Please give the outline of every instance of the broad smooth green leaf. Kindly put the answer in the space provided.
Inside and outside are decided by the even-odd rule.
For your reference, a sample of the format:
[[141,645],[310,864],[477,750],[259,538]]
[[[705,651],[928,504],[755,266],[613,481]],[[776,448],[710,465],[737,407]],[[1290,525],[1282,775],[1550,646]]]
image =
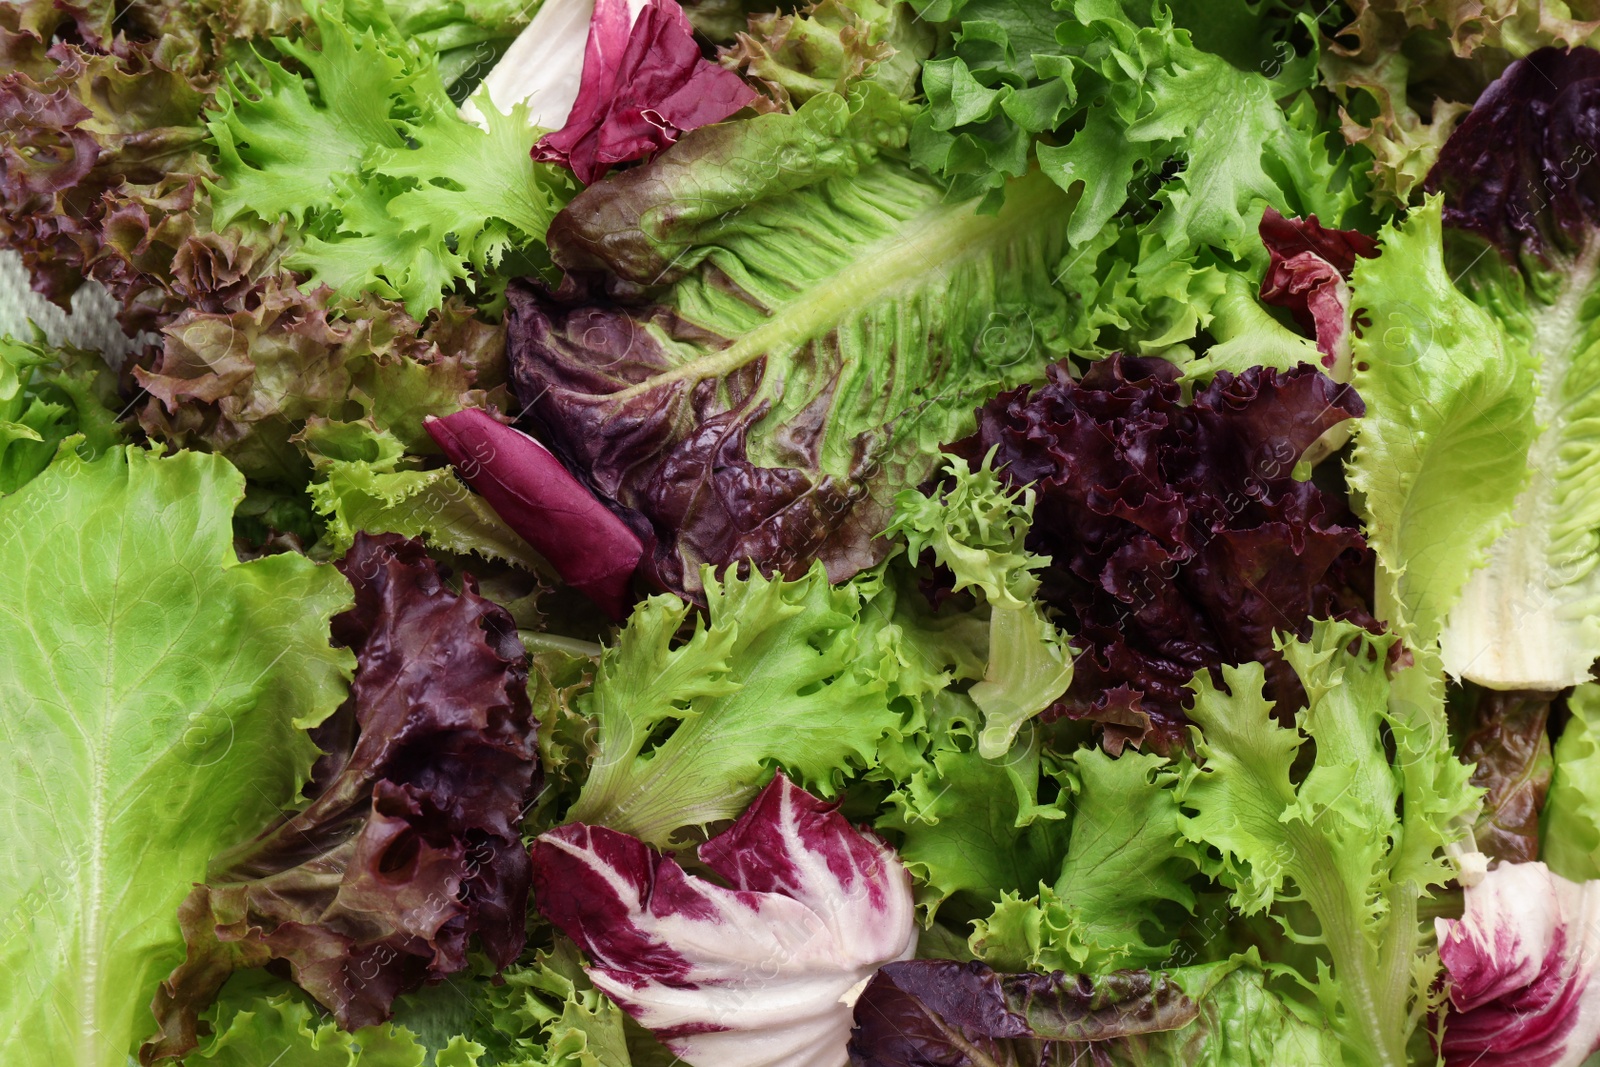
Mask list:
[[242,476],[221,457],[188,453],[166,458],[135,448],[117,448],[90,462],[65,449],[53,465],[0,505],[0,726],[4,729],[8,785],[0,807],[0,974],[0,1063],[45,1067],[123,1067],[136,1041],[155,1027],[148,1007],[157,984],[183,956],[176,910],[214,851],[254,833],[295,797],[318,752],[305,732],[341,702],[352,657],[329,646],[328,619],[348,604],[350,587],[336,571],[289,552],[240,564],[232,550],[232,513],[244,490]]

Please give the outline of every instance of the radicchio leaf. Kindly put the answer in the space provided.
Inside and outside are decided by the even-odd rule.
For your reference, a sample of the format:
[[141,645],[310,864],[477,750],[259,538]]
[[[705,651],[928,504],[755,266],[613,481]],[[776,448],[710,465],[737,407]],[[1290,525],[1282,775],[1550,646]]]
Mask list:
[[756,100],[758,95],[735,74],[704,59],[693,37],[693,29],[675,0],[651,0],[639,11],[625,0],[595,0],[578,94],[564,127],[543,137],[533,149],[534,160],[568,165],[585,184],[592,184],[616,163],[642,158],[675,142],[683,132],[723,120]]
[[628,615],[630,582],[644,550],[639,537],[568,472],[550,451],[532,437],[501,423],[481,409],[469,408],[443,418],[426,418],[424,426],[464,479],[485,497],[496,513],[550,562],[566,582],[583,592],[619,621]]
[[1337,381],[1348,381],[1350,357],[1350,292],[1347,281],[1357,258],[1377,255],[1377,241],[1358,231],[1323,228],[1314,215],[1304,219],[1286,218],[1269,206],[1265,211],[1258,231],[1271,259],[1260,289],[1261,300],[1270,305],[1288,308],[1302,328],[1312,332],[1322,356],[1322,368]]
[[180,910],[188,957],[163,984],[153,1005],[162,1030],[142,1051],[144,1062],[183,1054],[195,1045],[197,1019],[232,970],[283,960],[298,983],[350,1030],[386,1019],[396,995],[467,967],[466,944],[474,934],[496,967],[508,966],[523,948],[530,869],[518,830],[535,784],[534,726],[527,692],[528,664],[510,615],[476,594],[470,577],[459,595],[445,586],[441,571],[415,540],[361,534],[339,567],[355,588],[355,608],[333,618],[334,641],[355,651],[358,665],[348,700],[312,736],[326,753],[315,767],[307,804],[258,837],[214,859],[208,884],[197,886]]
[[1600,985],[1594,972],[1600,957],[1600,881],[1574,883],[1550,872],[1542,862],[1502,864],[1465,891],[1465,915],[1459,920],[1436,918],[1440,955],[1448,976],[1448,999],[1441,1050],[1447,1067],[1576,1067],[1600,1047]]
[[926,959],[886,964],[873,977],[855,1005],[855,1028],[849,1044],[850,1062],[861,1067],[984,1067],[988,1064],[1101,1062],[1090,1043],[1180,1028],[1196,1020],[1198,1005],[1168,976],[1137,970],[1124,970],[1093,978],[1085,975],[1000,974],[981,962]]
[[535,898],[540,912],[579,945],[592,962],[586,969],[593,983],[693,1067],[835,1067],[843,1057],[852,1017],[847,995],[885,962],[910,957],[916,941],[910,878],[892,849],[873,834],[855,828],[832,806],[808,794],[780,773],[730,829],[699,846],[698,860],[729,887],[687,874],[679,864],[628,835],[576,822],[542,834],[533,847]]
[[1259,367],[1236,376],[1223,370],[1184,406],[1176,367],[1162,360],[1111,356],[1074,381],[1065,363],[1051,367],[1047,385],[1003,393],[980,409],[978,433],[949,447],[975,466],[994,448],[994,465],[1013,486],[1033,485],[1036,501],[1028,548],[1053,560],[1042,574],[1041,598],[1060,612],[1076,646],[1083,648],[1069,692],[1046,716],[1064,714],[1112,723],[1111,744],[1130,740],[1166,750],[1182,743],[1188,683],[1197,670],[1253,661],[1267,665],[1270,694],[1292,706],[1301,698],[1300,684],[1273,644],[1275,631],[1309,636],[1312,618],[1337,616],[1375,627],[1367,605],[1372,563],[1358,528],[1339,498],[1291,474],[1306,449],[1331,427],[1364,411],[1359,396],[1306,365],[1285,373]]

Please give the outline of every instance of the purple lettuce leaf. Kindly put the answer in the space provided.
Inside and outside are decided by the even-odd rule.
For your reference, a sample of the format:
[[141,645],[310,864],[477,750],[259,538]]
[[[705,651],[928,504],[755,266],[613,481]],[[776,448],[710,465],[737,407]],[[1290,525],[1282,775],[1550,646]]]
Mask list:
[[1093,719],[1114,726],[1107,739],[1115,746],[1129,740],[1165,751],[1183,743],[1189,679],[1199,670],[1253,661],[1266,665],[1269,697],[1295,707],[1301,700],[1300,682],[1272,644],[1275,631],[1308,636],[1313,618],[1344,617],[1375,628],[1368,606],[1372,564],[1359,529],[1340,498],[1291,474],[1305,450],[1329,428],[1364,411],[1359,396],[1306,365],[1285,373],[1260,367],[1237,376],[1224,371],[1183,405],[1177,368],[1162,360],[1112,356],[1075,381],[1064,363],[1050,368],[1048,384],[1001,394],[978,411],[978,432],[949,448],[975,465],[996,448],[994,465],[1013,486],[1031,486],[1037,497],[1028,547],[1052,560],[1042,573],[1041,598],[1057,612],[1081,653],[1069,692],[1046,715]]
[[1446,143],[1423,186],[1446,197],[1443,217],[1446,228],[1476,233],[1511,260],[1524,256],[1536,261],[1561,264],[1584,249],[1600,219],[1600,182],[1590,164],[1595,159],[1594,114],[1600,107],[1600,52],[1584,46],[1570,50],[1546,47],[1513,64],[1486,89]]
[[735,74],[705,59],[693,37],[693,29],[676,0],[649,0],[637,13],[627,0],[596,0],[590,25],[578,95],[564,127],[541,138],[532,151],[534,160],[565,164],[586,184],[593,184],[615,163],[639,159],[673,144],[682,133],[725,119],[755,101],[758,95]]
[[325,753],[315,766],[306,805],[257,837],[214,859],[208,883],[196,887],[179,911],[188,957],[161,986],[153,1006],[162,1030],[142,1051],[143,1062],[184,1054],[196,1044],[198,1018],[233,970],[282,960],[292,978],[349,1030],[383,1021],[397,995],[467,967],[467,943],[475,936],[494,966],[507,967],[523,949],[530,871],[518,826],[536,784],[534,727],[527,689],[527,659],[510,615],[474,592],[474,582],[456,594],[416,540],[362,534],[338,567],[355,588],[355,607],[333,619],[333,640],[355,652],[358,666],[347,702],[312,734]]
[[1486,790],[1483,807],[1473,831],[1478,849],[1494,861],[1517,863],[1531,862],[1539,857],[1540,817],[1551,783],[1554,767],[1547,725],[1553,693],[1543,692],[1480,690],[1461,747],[1461,761],[1475,764],[1470,784]]
[[858,1067],[983,1067],[988,1064],[1101,1062],[1091,1044],[1138,1034],[1176,1030],[1196,1020],[1199,1006],[1168,976],[1139,970],[1124,970],[1093,978],[1084,975],[1000,974],[981,962],[922,959],[884,965],[873,977],[855,1005],[855,1028],[850,1041],[850,1062]]
[[1600,1047],[1600,984],[1595,973],[1600,947],[1595,918],[1600,912],[1600,881],[1574,883],[1550,872],[1543,863],[1506,863],[1487,873],[1481,882],[1465,889],[1465,913],[1461,919],[1436,918],[1440,954],[1447,976],[1443,1039],[1439,1047],[1447,1067],[1576,1067]]
[[831,1067],[843,1059],[851,1023],[848,995],[882,964],[911,956],[916,940],[910,878],[892,849],[875,835],[852,826],[833,806],[811,795],[779,773],[731,828],[698,847],[699,864],[728,884],[724,886],[685,872],[678,862],[626,834],[575,822],[540,835],[532,847],[535,901],[540,912],[586,953],[590,980],[687,1063],[699,1067],[751,1062],[789,1067]]
[[503,424],[481,409],[468,408],[443,418],[426,418],[424,426],[466,482],[483,495],[496,513],[554,566],[564,581],[583,592],[619,621],[628,616],[631,580],[645,549],[639,537],[574,477],[548,449],[530,436]]

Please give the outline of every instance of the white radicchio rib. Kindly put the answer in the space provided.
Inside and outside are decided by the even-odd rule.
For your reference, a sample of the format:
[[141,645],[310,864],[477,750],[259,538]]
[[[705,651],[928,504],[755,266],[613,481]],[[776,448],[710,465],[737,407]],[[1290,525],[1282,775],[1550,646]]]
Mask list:
[[1502,864],[1465,891],[1465,915],[1461,920],[1436,919],[1440,955],[1448,975],[1449,1004],[1442,1049],[1449,1067],[1576,1067],[1600,1046],[1600,988],[1595,975],[1600,949],[1600,881],[1575,883],[1550,872],[1544,863]]
[[832,806],[807,793],[779,774],[729,830],[699,847],[699,860],[732,888],[687,874],[677,862],[630,836],[600,827],[574,823],[543,834],[533,845],[536,903],[543,914],[585,951],[591,980],[687,1063],[699,1067],[834,1067],[844,1064],[855,995],[880,965],[912,956],[916,941],[910,878],[892,848],[874,835],[851,826]]

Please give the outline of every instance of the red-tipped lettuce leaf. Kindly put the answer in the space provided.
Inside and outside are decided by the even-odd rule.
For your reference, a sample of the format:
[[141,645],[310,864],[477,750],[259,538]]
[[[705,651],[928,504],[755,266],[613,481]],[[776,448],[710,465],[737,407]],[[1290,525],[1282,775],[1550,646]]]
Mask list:
[[735,74],[705,59],[693,37],[693,29],[676,0],[650,0],[636,15],[627,0],[597,0],[590,24],[579,92],[565,126],[541,139],[532,150],[534,160],[568,165],[586,185],[595,182],[614,164],[641,158],[674,143],[682,133],[720,121],[754,102],[758,95]]
[[883,963],[912,955],[916,940],[910,878],[892,849],[872,833],[856,829],[832,805],[815,798],[780,773],[729,830],[699,846],[698,858],[726,887],[687,873],[677,862],[628,835],[576,822],[542,834],[533,847],[535,899],[540,912],[586,952],[592,981],[692,1067],[835,1067],[844,1057],[852,1010],[842,999]]
[[1301,327],[1312,333],[1322,354],[1322,366],[1335,380],[1348,381],[1350,349],[1350,292],[1347,282],[1357,258],[1377,255],[1377,242],[1359,231],[1324,228],[1314,215],[1304,219],[1287,218],[1268,206],[1258,229],[1271,261],[1260,288],[1262,302],[1289,309]]
[[1448,994],[1441,1050],[1447,1067],[1576,1067],[1600,1047],[1600,982],[1595,974],[1600,957],[1600,881],[1574,883],[1550,872],[1543,863],[1502,864],[1465,891],[1465,913],[1462,919],[1435,919]]
[[[1064,364],[1051,367],[1047,385],[1003,393],[979,410],[977,433],[949,447],[975,465],[995,448],[994,465],[1013,486],[1031,485],[1037,497],[1028,548],[1053,560],[1042,573],[1041,598],[1061,613],[1063,626],[1081,649],[1072,686],[1051,712],[1114,723],[1113,745],[1129,739],[1166,750],[1182,742],[1189,680],[1200,670],[1251,661],[1265,663],[1270,693],[1292,706],[1301,698],[1299,682],[1272,644],[1275,631],[1309,635],[1312,618],[1340,616],[1373,626],[1367,603],[1372,562],[1358,528],[1339,497],[1291,476],[1304,451],[1328,429],[1364,411],[1359,396],[1306,365],[1285,373],[1258,367],[1238,376],[1222,371],[1185,406],[1176,367],[1162,360],[1112,356],[1075,381]],[[1129,738],[1130,727],[1143,729],[1143,738]]]
[[631,580],[644,550],[638,536],[568,472],[558,459],[536,439],[501,423],[481,409],[469,408],[443,418],[427,418],[424,426],[463,478],[487,499],[494,512],[548,560],[565,581],[586,594],[613,617],[621,621],[628,613]]
[[314,769],[308,804],[252,840],[214,859],[208,884],[197,886],[179,911],[188,957],[163,984],[153,1006],[162,1030],[141,1052],[146,1063],[193,1049],[198,1018],[233,970],[283,960],[293,978],[348,1030],[383,1021],[397,995],[467,967],[467,944],[474,935],[496,967],[508,966],[523,949],[530,869],[518,826],[535,784],[534,726],[527,692],[528,662],[509,614],[476,594],[471,579],[458,595],[415,540],[361,534],[339,567],[355,588],[355,607],[333,618],[334,641],[355,651],[358,666],[347,701],[312,736],[325,753]]

